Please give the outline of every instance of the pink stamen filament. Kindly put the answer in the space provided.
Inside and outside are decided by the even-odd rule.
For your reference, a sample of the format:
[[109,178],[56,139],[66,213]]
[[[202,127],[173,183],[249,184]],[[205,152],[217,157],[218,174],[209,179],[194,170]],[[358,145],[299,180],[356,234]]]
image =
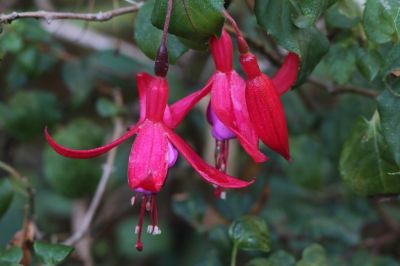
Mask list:
[[[215,168],[224,173],[226,173],[229,153],[229,140],[216,140],[214,157],[215,161]],[[216,186],[214,191],[214,195],[219,198],[224,199],[225,197],[225,192],[223,188]]]
[[141,240],[142,229],[143,225],[143,221],[146,205],[146,196],[143,195],[142,197],[141,208],[139,219],[138,228],[138,233],[137,231],[138,236],[136,244],[136,248],[138,251],[142,251],[143,249],[143,244]]

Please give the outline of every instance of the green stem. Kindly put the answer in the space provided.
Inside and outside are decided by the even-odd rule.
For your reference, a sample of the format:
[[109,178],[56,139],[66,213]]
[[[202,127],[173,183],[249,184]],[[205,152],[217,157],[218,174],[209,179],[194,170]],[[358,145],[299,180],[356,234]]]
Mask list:
[[236,266],[236,262],[238,250],[238,245],[235,243],[233,246],[231,257],[231,263],[230,265],[232,266]]

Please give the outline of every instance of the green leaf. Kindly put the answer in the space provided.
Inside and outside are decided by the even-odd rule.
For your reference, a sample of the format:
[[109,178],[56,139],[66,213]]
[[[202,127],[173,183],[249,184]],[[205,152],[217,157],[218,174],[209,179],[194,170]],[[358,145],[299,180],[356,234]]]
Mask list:
[[353,0],[339,0],[337,3],[339,10],[339,12],[349,18],[354,19],[361,16],[362,14],[361,10],[360,5],[357,1]]
[[386,140],[388,144],[388,148],[393,155],[398,166],[400,167],[400,104],[400,94],[395,95],[395,92],[387,89],[378,97],[378,110],[381,121],[382,129],[382,133]]
[[229,235],[232,240],[237,248],[245,250],[255,250],[265,252],[269,252],[271,248],[270,240],[269,235],[269,231],[268,227],[266,223],[262,218],[255,216],[243,216],[232,223],[229,229]]
[[[173,9],[169,28],[169,32],[178,36],[192,41],[206,43],[211,36],[219,33],[221,29],[224,19],[222,15],[223,5],[224,1],[220,0],[204,0],[200,1],[196,0],[173,0]],[[152,14],[152,24],[158,28],[163,29],[167,6],[167,1],[163,0],[156,0]]]
[[294,13],[295,15],[294,9],[289,0],[274,1],[272,0],[256,0],[255,7],[255,12],[257,19],[259,25],[263,27],[266,31],[274,37],[280,45],[289,50],[300,54],[300,50],[298,42],[296,38],[296,33],[297,29],[292,22],[292,17]]
[[23,91],[16,94],[5,104],[0,103],[0,125],[3,125],[6,130],[11,134],[21,140],[28,140],[37,135],[42,134],[43,130],[46,125],[51,125],[60,119],[61,116],[55,96],[49,93],[40,91]]
[[[153,8],[154,4],[154,0],[146,2],[140,9],[136,18],[135,23],[135,30],[134,34],[137,45],[148,57],[154,60],[156,56],[162,37],[162,30],[155,27],[151,24],[151,15]],[[167,44],[169,59],[170,63],[175,63],[178,58],[189,49],[175,36],[169,33],[167,39]]]
[[280,251],[275,252],[271,255],[270,255],[268,259],[264,258],[257,258],[250,261],[246,266],[294,266],[296,262],[293,256],[286,252],[282,250],[278,250]]
[[255,6],[255,11],[258,23],[261,26],[271,35],[272,35],[281,46],[300,55],[301,59],[301,63],[297,85],[299,85],[312,71],[329,49],[329,43],[326,37],[314,26],[312,26],[300,29],[295,26],[292,21],[292,17],[298,15],[300,11],[296,12],[296,8],[291,3],[291,1],[287,0],[276,1],[270,0],[257,0]]
[[75,107],[81,105],[87,98],[93,89],[95,84],[95,81],[92,75],[90,66],[86,60],[76,60],[78,61],[73,61],[65,63],[62,70],[62,74],[63,80],[66,86],[70,92],[72,97],[72,103]]
[[[44,170],[45,176],[55,191],[66,197],[73,198],[78,198],[93,192],[97,185],[101,172],[101,165],[100,160],[93,159],[87,160],[81,160],[66,158],[58,154],[48,146],[44,151]],[[59,143],[67,147],[78,149],[84,149],[93,148],[101,145],[103,141],[103,130],[91,121],[83,118],[72,121],[67,127],[61,129],[54,134],[54,139]]]
[[69,246],[58,244],[52,244],[41,242],[36,241],[33,246],[34,248],[35,253],[41,260],[46,266],[53,266],[61,264],[72,252],[74,248]]
[[296,266],[327,266],[329,265],[324,248],[321,245],[317,244],[313,244],[305,249],[302,254],[302,258],[301,260],[297,262]]
[[14,191],[11,184],[8,179],[4,178],[0,179],[0,218],[5,214],[12,202],[14,194]]
[[[350,29],[356,25],[361,19],[361,11],[356,3],[352,0],[342,0],[335,4],[326,11],[325,18],[326,24],[328,29],[335,28]],[[351,7],[354,5],[356,7]]]
[[329,48],[329,42],[327,38],[318,30],[314,27],[311,28],[299,30],[296,34],[298,42],[300,53],[301,60],[298,78],[296,85],[299,85],[306,80],[306,79],[312,72],[316,66],[321,60],[326,53],[328,52]]
[[369,39],[377,43],[384,43],[392,41],[396,42],[400,42],[400,2],[397,0],[367,0],[365,8],[363,22],[365,31]]
[[380,70],[381,66],[382,66],[384,61],[382,57],[379,53],[378,51],[372,49],[366,50],[368,49],[358,49],[357,60],[357,65],[360,71],[365,78],[369,81],[370,81],[374,80]]
[[6,249],[0,249],[0,265],[5,264],[3,265],[8,265],[13,264],[11,265],[17,264],[20,262],[23,257],[23,255],[22,250],[18,247],[11,247],[11,248],[4,250]]
[[382,135],[380,121],[378,113],[375,113],[373,117],[370,121],[363,119],[358,120],[353,129],[351,134],[345,143],[342,152],[340,160],[340,171],[342,178],[347,185],[357,193],[361,195],[368,195],[394,193],[400,193],[400,169],[396,164],[390,152],[387,144]]
[[292,2],[298,4],[299,11],[301,11],[301,13],[298,17],[294,19],[294,23],[297,27],[302,28],[306,28],[312,26],[325,10],[327,8],[328,2],[327,0],[299,0],[295,2]]
[[328,71],[328,75],[336,82],[341,85],[348,83],[352,77],[356,69],[356,61],[357,47],[350,41],[342,41],[331,46],[328,53],[325,57],[323,62],[326,66]]

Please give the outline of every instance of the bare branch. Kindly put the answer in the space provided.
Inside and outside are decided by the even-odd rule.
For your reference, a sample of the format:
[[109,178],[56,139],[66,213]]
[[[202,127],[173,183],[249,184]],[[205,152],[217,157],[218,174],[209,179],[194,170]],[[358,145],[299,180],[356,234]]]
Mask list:
[[41,11],[21,12],[13,12],[10,14],[0,14],[0,24],[6,24],[18,19],[26,19],[30,18],[39,19],[43,19],[47,21],[58,20],[78,20],[100,22],[107,21],[115,17],[130,13],[137,12],[143,4],[143,2],[139,2],[131,5],[131,6],[119,8],[104,12],[101,11],[96,13],[84,13],[62,12]]
[[[102,198],[106,188],[109,179],[112,173],[117,149],[115,148],[109,152],[103,170],[103,172],[96,190],[95,194],[85,215],[82,223],[78,230],[70,237],[62,243],[68,245],[73,245],[79,242],[85,235],[88,231]],[[119,137],[123,132],[123,123],[121,118],[117,117],[114,120],[114,130],[112,138],[115,139]],[[122,95],[118,90],[114,90],[114,98],[117,105],[122,106]]]
[[352,86],[336,86],[335,84],[314,78],[309,78],[308,80],[310,83],[322,88],[323,88],[333,95],[336,95],[348,93],[356,94],[367,97],[375,100],[379,93],[376,91],[369,89]]

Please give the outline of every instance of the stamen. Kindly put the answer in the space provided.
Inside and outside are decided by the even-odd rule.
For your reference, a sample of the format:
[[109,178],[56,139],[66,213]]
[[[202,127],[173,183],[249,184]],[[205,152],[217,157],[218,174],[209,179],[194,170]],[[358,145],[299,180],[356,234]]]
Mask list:
[[147,229],[147,233],[152,234],[153,230],[154,230],[154,226],[152,225],[148,225]]
[[146,196],[142,196],[141,209],[139,219],[139,223],[135,229],[135,234],[136,232],[136,228],[138,228],[137,232],[138,236],[136,244],[136,248],[138,251],[142,251],[143,249],[143,244],[141,240],[142,229],[143,225],[143,220],[145,212],[146,198]]
[[[229,153],[229,140],[216,140],[214,157],[215,161],[215,168],[224,173],[226,173],[227,169],[227,165]],[[226,193],[223,188],[217,186],[213,186],[215,187],[214,194],[217,198],[224,199],[226,199]]]

